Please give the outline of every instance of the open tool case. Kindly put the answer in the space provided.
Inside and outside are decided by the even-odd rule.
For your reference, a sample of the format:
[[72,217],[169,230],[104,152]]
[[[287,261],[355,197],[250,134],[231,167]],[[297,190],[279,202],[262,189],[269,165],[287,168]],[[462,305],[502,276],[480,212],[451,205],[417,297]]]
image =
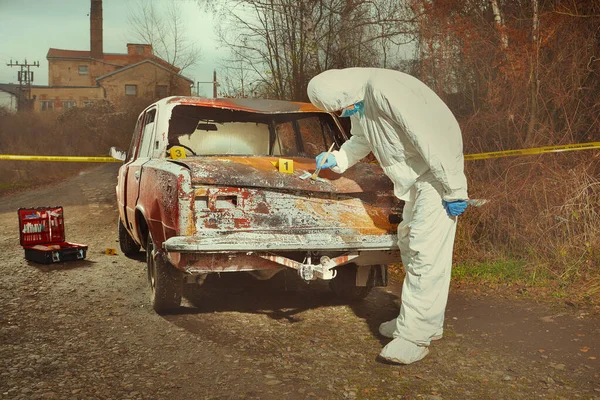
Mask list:
[[24,250],[26,259],[34,262],[46,264],[75,260],[81,260],[85,258],[88,246],[79,244],[71,243],[65,241],[65,232],[63,212],[63,206],[56,207],[22,208],[18,209],[20,239],[20,243]]

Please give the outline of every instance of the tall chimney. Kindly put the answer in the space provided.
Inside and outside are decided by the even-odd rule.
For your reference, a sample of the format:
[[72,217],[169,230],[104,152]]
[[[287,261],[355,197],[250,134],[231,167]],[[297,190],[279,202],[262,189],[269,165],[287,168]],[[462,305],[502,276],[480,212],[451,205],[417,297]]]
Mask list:
[[102,0],[91,0],[90,21],[90,54],[91,58],[98,59],[103,59],[103,29],[102,4]]

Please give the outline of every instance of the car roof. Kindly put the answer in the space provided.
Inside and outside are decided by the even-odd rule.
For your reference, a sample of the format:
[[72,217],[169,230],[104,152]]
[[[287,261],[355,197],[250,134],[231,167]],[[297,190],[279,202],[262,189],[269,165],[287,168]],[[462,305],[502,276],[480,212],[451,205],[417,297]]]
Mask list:
[[267,114],[290,113],[320,112],[325,114],[325,111],[319,109],[310,103],[276,100],[256,99],[234,98],[208,98],[180,96],[175,96],[160,100],[155,104],[185,105],[209,107]]

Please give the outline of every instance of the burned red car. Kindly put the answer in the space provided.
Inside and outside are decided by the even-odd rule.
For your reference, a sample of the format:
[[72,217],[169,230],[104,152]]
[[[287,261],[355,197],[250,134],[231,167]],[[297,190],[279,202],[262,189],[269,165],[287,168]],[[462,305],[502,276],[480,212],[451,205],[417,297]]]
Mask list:
[[311,175],[316,169],[314,157],[332,146],[337,149],[347,138],[336,117],[305,103],[241,99],[208,99],[188,97],[169,97],[149,106],[139,117],[130,146],[118,174],[117,196],[119,212],[119,239],[122,252],[129,256],[145,248],[152,303],[156,312],[166,312],[179,307],[184,283],[202,284],[209,273],[247,272],[259,279],[268,279],[284,268],[294,268],[304,280],[326,279],[335,293],[347,299],[365,298],[372,287],[387,284],[387,264],[399,260],[396,239],[396,225],[402,205],[393,195],[392,185],[376,163],[360,163],[341,175],[323,169],[315,180]]

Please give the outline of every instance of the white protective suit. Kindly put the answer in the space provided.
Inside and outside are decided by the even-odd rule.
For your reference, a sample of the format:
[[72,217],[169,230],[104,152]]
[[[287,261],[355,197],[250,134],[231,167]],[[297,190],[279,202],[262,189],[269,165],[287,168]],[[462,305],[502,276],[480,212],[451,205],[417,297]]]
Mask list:
[[381,325],[382,334],[395,337],[381,352],[381,356],[389,360],[406,364],[420,360],[427,355],[431,338],[442,335],[451,271],[452,256],[457,218],[448,215],[441,201],[468,200],[460,127],[453,114],[440,98],[422,82],[411,76],[397,71],[371,68],[349,68],[323,72],[312,79],[308,86],[308,96],[314,105],[331,113],[364,100],[364,116],[357,113],[351,116],[351,138],[333,153],[338,166],[332,168],[333,172],[342,173],[368,154],[373,152],[387,176],[393,181],[395,196],[405,201],[403,220],[398,228],[398,241],[406,274],[402,292],[402,305],[393,330],[393,321]]

